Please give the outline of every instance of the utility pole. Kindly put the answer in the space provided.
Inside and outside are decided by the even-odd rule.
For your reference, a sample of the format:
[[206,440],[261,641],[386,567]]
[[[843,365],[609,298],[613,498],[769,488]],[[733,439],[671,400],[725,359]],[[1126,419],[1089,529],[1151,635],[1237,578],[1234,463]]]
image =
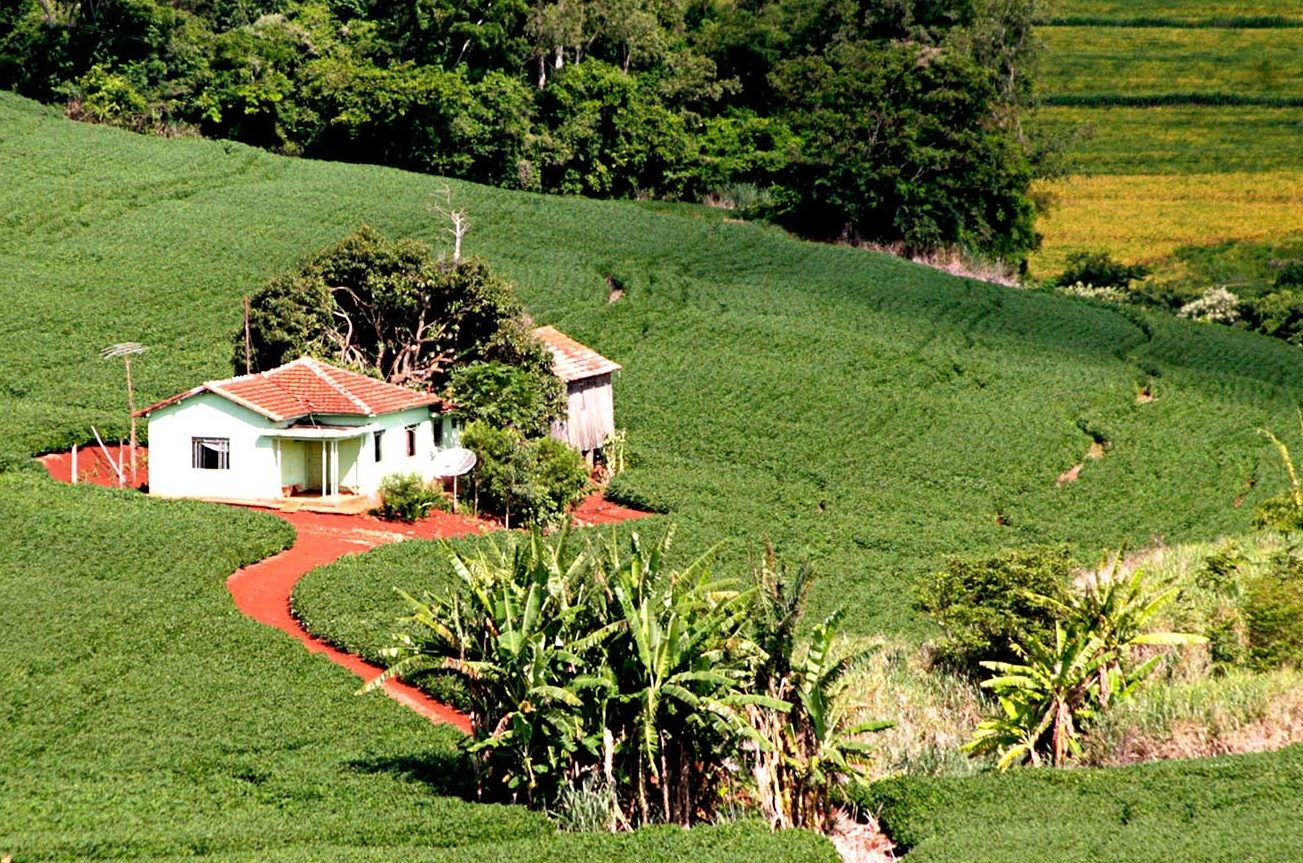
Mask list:
[[131,365],[131,356],[145,353],[147,349],[144,345],[133,342],[115,344],[105,348],[100,353],[101,360],[105,360],[122,357],[125,365],[127,392],[130,417],[130,457],[132,486],[138,485],[137,438],[137,425]]
[[251,342],[250,319],[250,298],[246,295],[243,299],[244,346],[245,356],[245,375],[252,374]]

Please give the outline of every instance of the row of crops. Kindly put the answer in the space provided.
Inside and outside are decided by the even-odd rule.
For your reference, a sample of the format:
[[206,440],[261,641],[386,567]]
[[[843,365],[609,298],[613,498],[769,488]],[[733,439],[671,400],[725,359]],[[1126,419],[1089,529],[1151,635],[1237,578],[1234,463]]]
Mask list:
[[1041,225],[1046,243],[1032,265],[1036,275],[1055,275],[1070,252],[1101,248],[1125,260],[1150,263],[1165,277],[1181,277],[1181,267],[1167,258],[1176,250],[1233,241],[1272,245],[1296,236],[1303,221],[1297,190],[1303,159],[1303,79],[1297,59],[1303,52],[1303,3],[1231,3],[1220,0],[1147,0],[1123,3],[1110,0],[1069,0],[1049,10],[1051,24],[1040,29],[1044,52],[1040,74],[1042,107],[1036,123],[1065,142],[1064,167],[1073,178],[1041,184],[1054,206]]
[[[556,836],[543,818],[458,800],[448,738],[384,700],[353,699],[354,679],[237,614],[221,584],[228,571],[285,543],[278,524],[243,513],[56,486],[31,472],[30,453],[126,430],[122,367],[97,359],[98,348],[130,338],[151,347],[135,368],[142,402],[230,372],[230,335],[239,325],[241,297],[306,253],[368,222],[385,231],[437,241],[443,225],[430,203],[440,181],[384,169],[290,160],[216,142],[155,140],[70,122],[23,99],[0,96],[0,278],[7,309],[0,319],[0,596],[11,618],[3,652],[0,850],[21,859],[212,856],[269,859],[831,859],[831,848],[805,834],[777,835],[746,825],[685,835],[671,830],[621,838]],[[668,508],[684,556],[723,540],[719,567],[741,573],[769,538],[786,559],[811,558],[819,572],[818,609],[848,603],[854,632],[918,633],[922,625],[909,604],[913,581],[948,553],[1063,540],[1084,552],[1162,534],[1172,542],[1243,530],[1256,501],[1278,489],[1274,458],[1254,426],[1291,427],[1303,356],[1285,345],[1234,331],[1136,316],[1062,297],[993,287],[852,249],[800,243],[771,228],[670,217],[634,204],[546,198],[454,184],[452,192],[476,222],[466,246],[516,281],[531,312],[623,363],[616,403],[632,449],[623,493]],[[313,625],[366,648],[389,634],[396,581],[417,590],[438,585],[434,548],[406,543],[350,562],[353,572],[311,575],[298,604]],[[1098,441],[1108,446],[1069,486],[1055,481]],[[620,302],[608,304],[607,274],[627,286]]]

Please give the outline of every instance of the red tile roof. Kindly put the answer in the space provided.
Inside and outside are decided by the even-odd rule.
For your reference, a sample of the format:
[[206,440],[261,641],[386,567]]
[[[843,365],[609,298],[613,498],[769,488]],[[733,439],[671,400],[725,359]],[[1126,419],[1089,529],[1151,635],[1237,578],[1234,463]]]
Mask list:
[[622,368],[619,364],[606,358],[578,342],[551,326],[537,327],[533,332],[549,349],[553,356],[553,373],[565,382],[569,382],[611,373]]
[[443,403],[438,396],[391,384],[306,357],[302,357],[278,368],[255,374],[208,382],[138,411],[137,415],[142,416],[203,392],[216,394],[274,421],[283,421],[311,415],[373,416]]

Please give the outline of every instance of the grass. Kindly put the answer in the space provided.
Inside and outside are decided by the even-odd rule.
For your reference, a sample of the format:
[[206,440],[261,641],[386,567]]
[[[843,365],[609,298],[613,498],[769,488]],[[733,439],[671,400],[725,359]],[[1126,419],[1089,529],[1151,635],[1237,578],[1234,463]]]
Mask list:
[[1075,863],[1109,860],[1155,863],[1166,861],[1283,861],[1303,858],[1303,832],[1297,828],[1297,814],[1303,806],[1303,745],[1275,753],[1198,761],[1174,761],[1108,770],[1026,770],[958,779],[905,778],[877,784],[864,800],[896,840],[912,849],[906,858],[911,863],[938,861],[977,861],[999,863],[1041,859]]
[[1045,107],[1038,112],[1033,126],[1052,135],[1070,136],[1071,144],[1065,153],[1065,171],[1075,175],[1169,175],[1227,173],[1292,172],[1298,170],[1301,159],[1299,142],[1303,135],[1303,108],[1189,106],[1191,105],[1147,107]]
[[1121,28],[1099,27],[1047,27],[1040,31],[1049,60],[1045,63],[1039,85],[1046,98],[1097,99],[1200,95],[1242,100],[1288,100],[1303,97],[1303,67],[1296,61],[1303,48],[1303,29],[1226,29]]
[[1286,242],[1300,233],[1303,195],[1303,171],[1241,173],[1073,176],[1039,184],[1040,191],[1053,197],[1055,205],[1039,224],[1044,234],[1044,245],[1031,261],[1034,274],[1051,276],[1062,270],[1067,255],[1074,251],[1105,249],[1126,262],[1161,262],[1183,247],[1245,242],[1257,244]]
[[795,859],[827,863],[836,858],[829,845],[806,833],[774,835],[758,824],[697,831],[655,831],[626,837],[557,835],[543,816],[522,809],[464,802],[465,773],[453,750],[457,732],[435,726],[385,697],[354,697],[356,677],[236,612],[223,584],[230,571],[287,545],[290,528],[270,516],[215,506],[151,500],[137,494],[61,486],[38,476],[0,475],[0,602],[5,609],[5,637],[0,643],[0,728],[0,853],[20,861],[185,858],[265,860],[594,861]]
[[[910,585],[946,553],[1061,540],[1092,550],[1163,533],[1173,541],[1219,535],[1248,526],[1252,508],[1230,506],[1245,480],[1274,457],[1252,428],[1285,424],[1303,376],[1303,356],[1283,346],[1235,332],[1147,319],[1070,300],[964,281],[881,255],[794,241],[773,228],[672,218],[628,204],[555,199],[456,185],[456,194],[477,220],[468,245],[517,282],[531,311],[624,363],[616,400],[635,460],[624,487],[672,509],[685,554],[723,540],[722,567],[742,568],[768,536],[786,558],[810,558],[823,575],[815,595],[816,612],[853,599],[848,625],[857,632],[917,633],[922,624],[910,608]],[[13,459],[87,435],[90,422],[123,430],[121,368],[94,358],[101,345],[131,338],[152,346],[136,369],[141,402],[229,372],[229,336],[239,321],[240,297],[308,251],[368,221],[389,232],[437,238],[440,227],[427,202],[440,181],[382,169],[283,159],[213,142],[154,140],[72,123],[20,99],[3,97],[0,170],[13,179],[3,192],[0,256],[9,304],[1,338],[0,446]],[[1109,458],[1088,465],[1079,482],[1061,489],[1054,480],[1091,446],[1090,429],[1113,441]],[[395,578],[381,568],[374,592],[355,584],[334,599],[389,618],[399,606],[365,609],[363,597],[387,595]],[[1161,374],[1165,396],[1151,405],[1135,404],[1136,383]],[[619,304],[607,304],[606,272],[620,272],[628,291]],[[314,617],[336,620],[343,610],[323,607]]]
[[[0,849],[21,859],[149,858],[438,860],[831,859],[831,849],[807,833],[774,836],[748,825],[687,833],[667,829],[619,838],[555,836],[542,818],[513,808],[476,807],[449,795],[451,738],[382,698],[353,699],[355,679],[236,613],[221,583],[228,571],[286,543],[280,523],[246,513],[79,488],[16,474],[31,453],[85,438],[91,421],[118,434],[124,428],[121,369],[95,358],[103,344],[134,338],[152,347],[135,369],[142,402],[226,373],[241,296],[304,254],[367,221],[386,231],[435,238],[441,226],[427,204],[440,181],[383,169],[281,159],[230,144],[149,139],[68,122],[33,103],[0,94],[0,280],[7,302],[0,328],[0,465],[0,599],[4,604]],[[515,280],[536,319],[553,322],[625,364],[616,396],[635,460],[624,488],[671,508],[684,554],[724,539],[721,566],[740,570],[767,535],[787,558],[810,557],[822,573],[816,607],[850,602],[853,630],[918,634],[908,588],[945,553],[1065,539],[1086,550],[1163,533],[1171,542],[1238,531],[1250,523],[1253,503],[1279,486],[1274,455],[1252,429],[1288,426],[1303,379],[1303,354],[1245,333],[966,281],[875,254],[798,242],[764,227],[678,218],[629,204],[553,199],[453,184],[477,225],[467,245]],[[1295,749],[1271,759],[1175,767],[1145,789],[1170,857],[1191,859],[1183,818],[1230,773],[1243,793],[1221,801],[1221,829],[1288,853],[1298,760]],[[438,587],[436,547],[405,542],[312,574],[295,600],[317,628],[374,645],[399,611],[390,586]],[[968,841],[1008,789],[1032,823],[1024,830],[1048,859],[1079,841],[1060,826],[1078,780],[1029,776],[927,787],[973,802],[942,811],[893,808],[889,824],[921,846],[964,850],[950,859],[996,859]],[[1068,487],[1054,481],[1101,436],[1113,447]],[[626,280],[626,297],[611,306],[603,276],[616,271]],[[1135,384],[1157,378],[1157,401],[1137,405]],[[1233,503],[1250,478],[1257,484],[1242,508]]]
[[1303,23],[1303,4],[1296,0],[1252,0],[1245,2],[1238,0],[1062,0],[1048,6],[1043,12],[1050,20],[1077,22],[1124,22],[1131,21],[1162,22],[1169,26],[1212,26],[1239,21]]

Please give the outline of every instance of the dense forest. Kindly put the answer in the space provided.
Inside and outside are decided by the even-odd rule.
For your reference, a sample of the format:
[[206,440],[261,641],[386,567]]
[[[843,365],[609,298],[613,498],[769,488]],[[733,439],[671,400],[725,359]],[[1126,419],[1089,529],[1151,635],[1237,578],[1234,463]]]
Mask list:
[[806,235],[898,244],[908,251],[952,247],[1018,265],[1036,242],[1030,184],[1039,161],[1021,120],[1031,101],[1032,0],[20,0],[0,7],[0,87],[65,106],[70,116],[160,134],[199,134],[309,157],[385,164],[507,187],[561,194],[713,201],[780,222]]

